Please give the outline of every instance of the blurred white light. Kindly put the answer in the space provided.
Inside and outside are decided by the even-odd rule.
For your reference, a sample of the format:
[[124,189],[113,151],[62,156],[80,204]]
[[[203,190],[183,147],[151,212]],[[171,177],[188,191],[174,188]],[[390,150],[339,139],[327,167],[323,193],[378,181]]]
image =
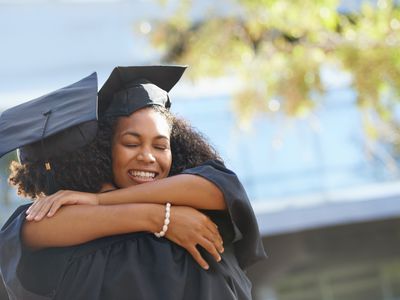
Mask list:
[[324,7],[322,7],[319,12],[321,17],[324,18],[328,18],[330,14],[330,10],[328,8]]
[[279,111],[280,107],[280,103],[279,101],[275,99],[271,99],[268,104],[268,108],[273,112],[275,112]]
[[392,36],[388,36],[385,40],[386,43],[390,46],[395,46],[397,44],[397,40],[396,37]]
[[345,36],[348,40],[352,40],[351,41],[356,39],[357,35],[355,31],[350,29],[350,30],[345,31],[344,36],[345,34]]
[[241,56],[241,58],[243,63],[247,63],[251,62],[252,58],[253,60],[253,56],[252,54],[248,52],[244,52]]
[[283,143],[282,139],[278,138],[274,138],[272,141],[272,146],[274,150],[279,150],[283,147]]
[[390,23],[390,27],[394,30],[396,30],[400,29],[400,21],[398,19],[394,18],[393,18]]
[[377,4],[380,9],[384,9],[387,8],[387,1],[385,0],[378,0],[378,3]]
[[323,130],[321,122],[318,117],[315,114],[311,114],[309,117],[309,124],[311,128],[315,133],[320,134],[321,134]]
[[151,24],[148,22],[141,22],[140,27],[140,32],[143,34],[147,34],[151,32],[152,28]]
[[[116,3],[124,1],[122,0],[59,0],[59,2],[68,3],[94,3],[92,4],[101,3]],[[47,1],[50,2],[52,1]]]

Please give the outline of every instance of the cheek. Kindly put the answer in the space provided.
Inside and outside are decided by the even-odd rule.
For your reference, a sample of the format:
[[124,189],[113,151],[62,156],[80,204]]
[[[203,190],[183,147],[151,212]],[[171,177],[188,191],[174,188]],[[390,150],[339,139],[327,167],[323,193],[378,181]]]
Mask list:
[[112,170],[114,179],[116,179],[120,177],[120,175],[118,171],[121,170],[121,165],[117,158],[119,157],[117,156],[115,156],[113,152],[112,159]]
[[114,172],[116,170],[122,169],[120,168],[123,167],[124,163],[126,160],[127,159],[127,155],[126,150],[124,150],[122,146],[117,145],[112,148],[112,164]]
[[112,164],[114,170],[115,166],[118,162],[118,156],[119,158],[117,147],[113,146],[111,154]]
[[165,168],[166,173],[169,173],[170,170],[172,165],[172,155],[171,151],[168,151],[163,158],[162,163],[164,170]]

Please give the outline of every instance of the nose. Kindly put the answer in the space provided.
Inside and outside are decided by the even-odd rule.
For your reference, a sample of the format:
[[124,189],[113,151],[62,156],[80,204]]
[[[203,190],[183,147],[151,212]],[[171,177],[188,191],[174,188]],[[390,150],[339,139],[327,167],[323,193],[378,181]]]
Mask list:
[[138,160],[141,161],[148,163],[152,163],[156,161],[156,159],[152,152],[150,151],[144,150],[140,152],[137,157]]

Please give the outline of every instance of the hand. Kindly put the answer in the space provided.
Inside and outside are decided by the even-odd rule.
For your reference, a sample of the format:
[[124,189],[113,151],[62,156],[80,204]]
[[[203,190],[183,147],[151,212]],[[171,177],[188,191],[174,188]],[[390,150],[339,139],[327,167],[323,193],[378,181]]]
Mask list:
[[207,270],[209,267],[207,263],[201,255],[196,246],[196,245],[200,245],[207,251],[219,262],[221,258],[219,253],[223,253],[224,249],[222,239],[215,223],[210,220],[210,218],[193,208],[182,206],[173,206],[171,209],[170,222],[165,237],[187,250],[193,257],[200,266]]
[[42,220],[45,216],[52,217],[58,210],[61,206],[66,205],[86,204],[91,205],[99,205],[97,194],[83,192],[79,192],[66,190],[61,190],[52,195],[37,199],[29,208],[26,212],[27,216],[26,219],[30,221],[33,220],[38,221]]

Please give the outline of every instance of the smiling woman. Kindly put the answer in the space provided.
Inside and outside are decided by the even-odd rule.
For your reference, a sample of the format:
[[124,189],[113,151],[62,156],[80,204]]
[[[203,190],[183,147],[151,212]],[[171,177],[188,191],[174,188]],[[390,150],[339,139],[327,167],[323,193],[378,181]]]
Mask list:
[[[133,184],[139,184],[167,177],[170,171],[172,163],[172,157],[170,143],[170,137],[172,124],[167,122],[164,116],[149,107],[135,112],[127,117],[121,117],[118,121],[114,132],[112,154],[114,181],[118,187],[127,187]],[[149,124],[144,127],[143,124]]]
[[[30,206],[21,206],[3,227],[0,236],[0,267],[12,299],[193,299],[251,299],[251,285],[243,270],[265,256],[256,221],[245,191],[234,173],[226,168],[206,141],[183,121],[173,117],[167,110],[169,99],[167,91],[176,83],[185,68],[179,67],[131,67],[115,69],[99,94],[100,120],[96,137],[78,149],[71,149],[69,153],[58,154],[71,130],[64,122],[63,131],[23,150],[26,159],[20,164],[16,163],[11,182],[18,185],[19,191],[38,199]],[[112,176],[97,189],[82,191],[81,182],[98,182],[109,169]],[[44,154],[34,162],[26,163],[27,154],[43,150],[43,142],[46,146]],[[42,116],[38,119],[44,121],[44,130],[51,130],[53,125]],[[95,166],[90,174],[86,172],[86,161],[91,161]],[[112,158],[100,161],[94,151],[101,150],[102,156]],[[71,191],[63,190],[71,181],[75,184]],[[77,136],[86,136],[87,131],[77,130]],[[65,104],[64,97],[52,101]],[[58,146],[54,152],[50,152],[52,143]],[[104,98],[111,86],[117,87]],[[30,106],[17,109],[14,113],[19,113]],[[68,105],[59,108],[70,112]],[[46,180],[53,174],[54,182]]]

